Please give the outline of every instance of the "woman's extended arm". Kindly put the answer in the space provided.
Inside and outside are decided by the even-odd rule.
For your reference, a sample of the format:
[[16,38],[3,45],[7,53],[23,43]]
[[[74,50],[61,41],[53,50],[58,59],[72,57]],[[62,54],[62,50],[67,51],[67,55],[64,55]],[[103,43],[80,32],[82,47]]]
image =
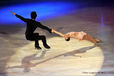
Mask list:
[[52,29],[52,33],[53,32],[63,37],[64,37],[64,34],[61,33]]

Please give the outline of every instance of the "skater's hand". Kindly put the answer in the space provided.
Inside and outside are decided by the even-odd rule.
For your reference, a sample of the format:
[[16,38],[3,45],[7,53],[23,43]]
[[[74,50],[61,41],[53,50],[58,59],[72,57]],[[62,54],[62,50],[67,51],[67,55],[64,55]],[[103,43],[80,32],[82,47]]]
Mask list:
[[13,15],[17,15],[13,12],[11,10],[10,13],[11,11]]
[[55,30],[53,28],[51,32],[55,32]]

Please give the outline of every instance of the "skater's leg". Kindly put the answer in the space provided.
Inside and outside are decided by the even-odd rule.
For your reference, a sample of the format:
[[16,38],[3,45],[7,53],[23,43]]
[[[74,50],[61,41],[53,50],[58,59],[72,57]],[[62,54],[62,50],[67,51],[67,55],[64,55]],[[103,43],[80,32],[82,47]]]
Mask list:
[[35,48],[37,49],[41,49],[41,47],[39,45],[39,37],[38,39],[39,35],[38,33],[34,33],[33,36],[33,38],[35,42]]
[[96,44],[97,43],[96,39],[95,39],[91,36],[88,34],[84,36],[84,40],[87,40]]
[[44,47],[49,49],[51,47],[47,44],[46,39],[46,37],[42,35],[38,37],[40,38],[38,39],[42,40]]
[[39,40],[35,40],[35,48],[37,49],[41,49],[41,47],[39,45]]
[[39,47],[39,43],[38,40],[39,42],[38,36],[39,38],[39,33],[36,33],[32,34],[26,35],[26,39],[31,41],[35,41],[35,44],[34,45],[36,49],[41,49],[40,45]]

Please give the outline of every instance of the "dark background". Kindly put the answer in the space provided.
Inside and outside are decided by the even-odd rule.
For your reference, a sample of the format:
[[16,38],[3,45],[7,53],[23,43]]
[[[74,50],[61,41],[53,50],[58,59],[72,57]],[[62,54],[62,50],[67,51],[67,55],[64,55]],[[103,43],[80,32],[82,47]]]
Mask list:
[[0,6],[6,6],[10,5],[14,4],[12,5],[17,4],[25,3],[38,2],[54,2],[58,1],[69,2],[73,2],[76,3],[74,2],[78,3],[77,2],[81,3],[85,3],[89,6],[97,6],[95,5],[100,6],[113,6],[114,5],[114,1],[112,0],[0,0]]

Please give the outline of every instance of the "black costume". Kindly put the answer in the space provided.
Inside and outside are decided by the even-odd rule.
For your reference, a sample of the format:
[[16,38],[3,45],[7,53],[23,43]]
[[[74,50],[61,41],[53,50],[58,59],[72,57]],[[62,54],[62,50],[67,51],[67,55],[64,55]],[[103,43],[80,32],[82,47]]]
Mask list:
[[40,49],[38,41],[41,40],[42,40],[44,47],[49,48],[51,48],[47,45],[46,41],[46,37],[42,35],[39,35],[39,33],[34,33],[35,29],[38,27],[39,27],[48,31],[51,33],[51,29],[41,24],[41,23],[31,19],[27,19],[22,17],[22,16],[16,14],[16,18],[17,17],[27,23],[25,35],[27,40],[35,41],[35,47],[39,47]]

